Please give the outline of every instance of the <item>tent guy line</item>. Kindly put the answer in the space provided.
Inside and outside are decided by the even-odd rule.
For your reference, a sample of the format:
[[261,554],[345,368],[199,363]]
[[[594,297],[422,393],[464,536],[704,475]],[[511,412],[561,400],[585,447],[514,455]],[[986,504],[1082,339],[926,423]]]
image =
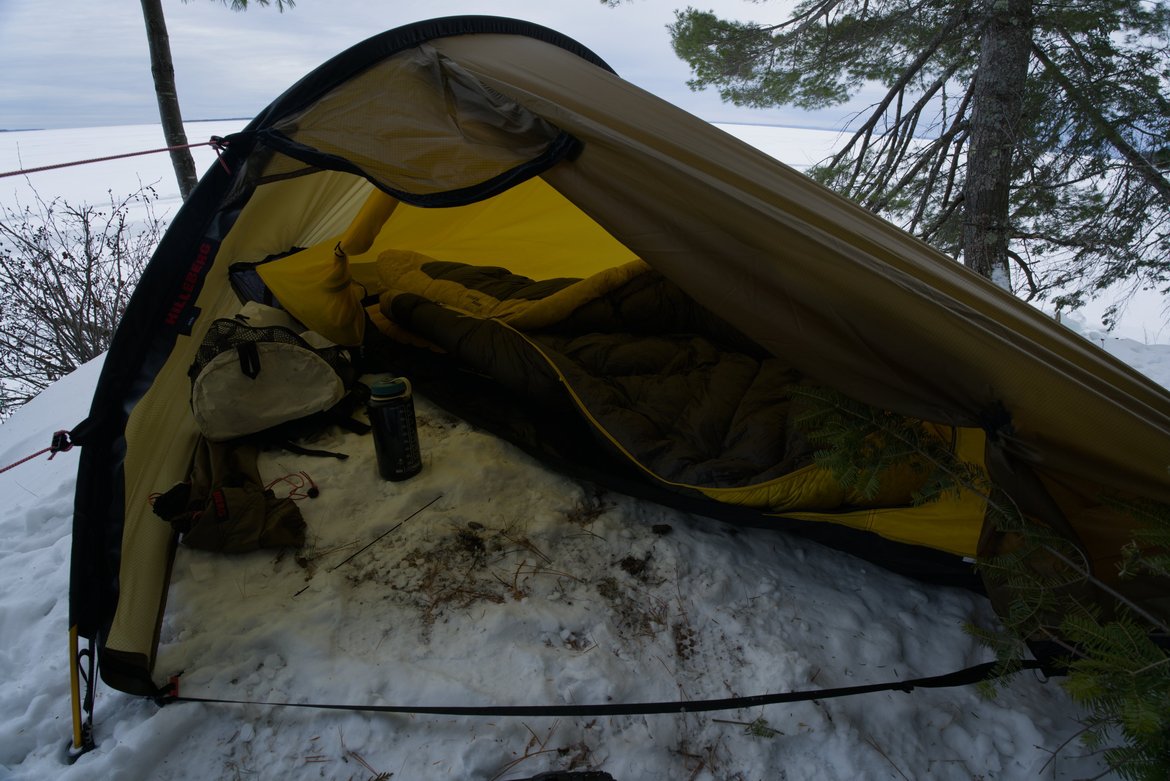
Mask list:
[[46,453],[50,454],[48,460],[52,460],[57,453],[66,452],[72,448],[73,444],[70,437],[72,432],[66,430],[61,430],[54,433],[52,440],[51,445],[22,458],[17,461],[5,466],[0,467],[0,473],[6,472],[18,466],[34,459]]
[[[989,661],[944,674],[906,680],[817,690],[806,690],[715,699],[654,702],[512,706],[431,706],[367,705],[257,701],[188,696],[179,693],[179,677],[173,677],[168,687],[156,700],[161,706],[176,703],[192,703],[351,711],[357,712],[486,717],[573,717],[678,714],[735,710],[779,704],[829,699],[892,691],[910,693],[919,688],[948,688],[968,685],[998,678],[1009,674],[999,662]],[[1041,670],[1049,677],[1060,673],[1046,663],[1036,660],[1024,660],[1016,670]]]
[[[192,149],[207,146],[215,149],[218,156],[226,146],[227,142],[224,138],[213,136],[207,141],[138,151],[62,163],[53,164],[36,167],[5,172],[0,172],[0,178],[30,174],[77,166],[110,161],[145,155],[155,154],[185,149]],[[221,165],[225,165],[220,156]]]

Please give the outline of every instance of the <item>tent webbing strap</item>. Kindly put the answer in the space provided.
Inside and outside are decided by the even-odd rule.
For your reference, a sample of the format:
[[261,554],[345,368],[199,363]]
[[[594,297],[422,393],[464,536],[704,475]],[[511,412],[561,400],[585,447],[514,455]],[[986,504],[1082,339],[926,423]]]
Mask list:
[[[258,701],[193,697],[178,694],[178,679],[172,679],[171,685],[156,701],[161,705],[178,702],[242,705],[381,713],[394,713],[426,715],[512,717],[575,717],[633,715],[676,714],[742,709],[766,705],[845,697],[885,691],[911,692],[916,688],[947,688],[967,685],[1002,676],[1004,672],[998,662],[986,662],[946,674],[907,680],[819,690],[810,690],[706,700],[600,704],[515,706],[435,706],[340,704]],[[1036,660],[1025,660],[1012,670],[1048,669],[1048,665]]]

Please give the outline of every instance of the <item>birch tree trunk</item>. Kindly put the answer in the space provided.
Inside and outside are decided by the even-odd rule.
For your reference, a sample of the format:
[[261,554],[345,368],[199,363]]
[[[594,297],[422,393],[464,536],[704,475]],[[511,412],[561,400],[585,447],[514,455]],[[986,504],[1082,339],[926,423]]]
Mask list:
[[166,144],[170,147],[184,147],[171,150],[170,154],[182,198],[186,199],[195,186],[198,179],[193,158],[189,149],[185,148],[188,143],[184,128],[176,89],[173,63],[161,0],[141,0],[150,54],[152,75]]

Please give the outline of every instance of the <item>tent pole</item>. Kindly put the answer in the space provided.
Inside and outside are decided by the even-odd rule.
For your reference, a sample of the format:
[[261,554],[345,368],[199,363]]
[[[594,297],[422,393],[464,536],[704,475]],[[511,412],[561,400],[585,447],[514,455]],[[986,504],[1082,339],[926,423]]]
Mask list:
[[[83,754],[96,747],[93,740],[92,725],[92,687],[94,683],[94,657],[91,639],[90,647],[83,652],[78,650],[79,634],[77,626],[73,625],[69,630],[69,657],[71,700],[73,735],[68,751],[70,761],[74,761]],[[83,675],[81,666],[83,656],[88,661],[88,670]],[[81,680],[84,676],[87,689],[83,700],[81,689]]]
[[77,626],[73,625],[69,631],[69,658],[73,732],[72,751],[80,751],[82,744],[82,714],[80,692],[80,680],[77,649],[78,633]]

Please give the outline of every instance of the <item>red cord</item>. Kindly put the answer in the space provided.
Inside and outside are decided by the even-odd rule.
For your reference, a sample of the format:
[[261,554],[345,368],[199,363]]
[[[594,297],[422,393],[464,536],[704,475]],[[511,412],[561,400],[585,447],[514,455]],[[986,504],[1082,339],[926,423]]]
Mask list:
[[70,436],[70,432],[62,430],[54,433],[51,445],[19,460],[7,466],[0,468],[0,474],[35,458],[47,452],[51,453],[49,461],[58,453],[70,450],[73,446]]
[[[209,141],[154,149],[64,163],[43,166],[0,173],[0,178],[19,175],[23,175],[85,164],[121,159],[130,157],[204,146],[210,146],[214,148],[219,156],[222,149],[226,148],[227,144],[223,138],[213,136]],[[231,174],[221,156],[220,161],[229,174]]]
[[308,498],[316,498],[319,494],[319,489],[309,474],[304,470],[276,478],[265,486],[265,490],[272,490],[275,485],[284,482],[293,488],[286,498],[298,501]]

